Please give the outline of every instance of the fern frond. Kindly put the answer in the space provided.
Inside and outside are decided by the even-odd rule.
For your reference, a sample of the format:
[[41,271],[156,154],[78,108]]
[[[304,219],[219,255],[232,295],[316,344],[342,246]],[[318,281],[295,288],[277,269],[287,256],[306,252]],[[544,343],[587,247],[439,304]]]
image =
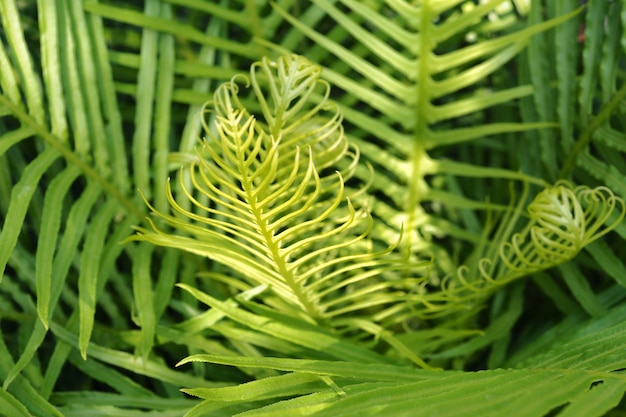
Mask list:
[[[626,203],[606,187],[591,188],[584,186],[573,187],[569,182],[559,181],[555,185],[540,192],[527,207],[528,221],[521,231],[511,235],[511,231],[499,231],[498,236],[487,250],[492,252],[486,257],[481,257],[473,266],[464,265],[457,271],[456,279],[449,277],[444,286],[451,291],[458,285],[473,292],[488,291],[517,279],[563,263],[572,259],[585,247],[620,225],[626,215]],[[503,223],[511,226],[517,222],[517,214]],[[475,281],[469,273],[471,270],[483,280]]]
[[[424,278],[384,281],[385,272],[412,267],[416,272],[427,264],[411,265],[402,260],[383,259],[392,250],[355,252],[354,247],[360,247],[372,229],[372,220],[364,210],[355,208],[347,197],[344,182],[354,170],[358,155],[356,151],[351,152],[342,130],[339,110],[328,101],[328,85],[319,79],[320,69],[298,56],[285,56],[274,62],[265,59],[251,66],[250,79],[237,77],[219,88],[213,101],[214,125],[203,124],[208,137],[198,152],[196,160],[179,174],[184,195],[198,212],[189,211],[176,201],[169,186],[167,190],[169,204],[180,217],[154,212],[167,223],[193,236],[197,242],[190,242],[189,238],[141,229],[138,239],[191,251],[235,268],[242,278],[252,285],[269,285],[277,295],[318,321],[366,309],[379,309],[403,299],[405,291],[412,291]],[[263,123],[258,123],[243,104],[236,81],[241,79],[249,83],[260,105]],[[325,174],[319,171],[336,165],[345,167],[343,173]],[[324,92],[321,101],[311,103],[313,94],[320,85]],[[184,182],[187,174],[193,188],[188,188]],[[205,205],[195,194],[207,200]],[[189,225],[184,218],[194,220]]]
[[[624,329],[624,203],[625,192],[624,131],[624,1],[598,0],[580,12],[580,1],[460,0],[275,0],[148,0],[48,1],[0,0],[0,414],[56,416],[108,415],[318,415],[441,414],[599,417],[623,409]],[[559,170],[587,190],[561,183],[540,193],[525,212],[529,191],[546,187]],[[507,185],[528,192],[507,205]],[[148,210],[154,213],[135,238],[128,238]],[[170,370],[165,362],[187,356],[188,366]],[[179,387],[200,399],[182,398]]]
[[[7,354],[7,359],[17,355],[15,363],[4,362],[3,387],[25,386],[22,370],[39,364],[39,356],[46,340],[57,340],[47,332],[53,323],[62,323],[78,340],[78,351],[86,358],[89,341],[98,337],[96,311],[120,329],[132,326],[130,318],[133,302],[132,288],[118,269],[120,262],[134,264],[132,246],[121,247],[118,243],[132,233],[131,225],[144,216],[144,208],[130,191],[141,181],[150,185],[154,171],[160,172],[158,183],[164,182],[167,168],[165,162],[169,147],[167,126],[154,124],[159,130],[154,145],[150,144],[152,119],[149,115],[135,125],[126,123],[120,110],[103,21],[85,12],[82,2],[57,4],[43,1],[24,3],[4,1],[0,3],[3,36],[0,42],[0,185],[3,201],[0,205],[0,274],[2,297],[17,285],[36,308],[23,317],[29,306],[10,303],[7,307],[18,315],[17,326],[32,329],[18,348]],[[156,322],[149,319],[164,312],[150,303],[145,290],[152,290],[150,279],[137,286],[146,296],[138,301],[138,323],[145,330],[135,348],[145,356],[152,347]],[[37,384],[45,403],[69,359],[70,350],[57,348],[40,371]],[[133,155],[145,156],[155,164],[136,165],[130,176],[126,133],[138,126],[147,139]],[[169,107],[166,82],[161,78],[154,90],[161,98],[155,110],[161,117]],[[171,37],[156,34],[163,60],[174,50]],[[172,288],[162,289],[171,278],[160,278],[158,295],[166,299]],[[165,202],[165,188],[152,189],[144,191]],[[146,53],[142,66],[156,71],[155,59]],[[41,31],[35,43],[25,40],[38,27]],[[24,261],[32,266],[27,274],[20,272]],[[163,16],[168,16],[169,5],[158,7]],[[158,250],[151,250],[152,262],[158,262]],[[36,405],[43,411],[34,414],[59,414]],[[115,286],[114,297],[108,292],[107,286]],[[177,254],[167,256],[175,266]],[[173,74],[164,71],[161,76],[173,78]],[[138,263],[150,265],[144,256]],[[150,108],[152,101],[139,99]],[[159,121],[170,124],[166,116]]]
[[[500,15],[501,1],[483,2],[475,7],[457,2],[426,1],[416,5],[399,2],[388,4],[365,3],[352,0],[335,1],[315,0],[310,7],[324,12],[323,20],[337,26],[329,33],[316,29],[319,25],[299,19],[277,4],[275,10],[297,30],[315,42],[317,46],[301,53],[324,66],[323,77],[344,93],[338,101],[347,121],[355,126],[354,142],[379,174],[372,184],[371,191],[379,196],[372,204],[372,215],[377,219],[377,237],[391,244],[402,229],[405,237],[403,244],[411,247],[415,254],[440,250],[426,237],[425,225],[444,220],[425,212],[424,205],[433,204],[448,206],[450,200],[426,179],[435,176],[499,178],[507,171],[505,177],[525,181],[519,171],[457,162],[454,158],[446,160],[433,159],[431,155],[450,145],[480,140],[488,135],[502,135],[539,128],[557,127],[554,123],[487,123],[490,118],[481,116],[491,109],[532,94],[532,87],[524,85],[496,90],[489,87],[487,81],[527,46],[531,38],[575,16],[581,10],[574,10],[557,18],[515,30],[515,25],[505,26],[510,31],[493,39],[484,37],[461,48],[451,50],[446,47],[471,31],[475,35],[486,29],[487,18]],[[468,195],[464,202],[449,209],[460,210],[481,207],[488,210],[484,195]],[[456,234],[456,228],[449,227],[446,232],[453,238],[472,241],[478,239],[478,235]],[[397,193],[395,184],[403,184],[404,193]],[[475,117],[480,123],[466,123],[468,117]]]
[[[388,364],[369,364],[320,360],[297,360],[273,357],[255,358],[221,356],[208,354],[194,355],[182,360],[179,365],[200,362],[231,365],[245,368],[268,368],[287,373],[234,387],[194,388],[185,391],[206,400],[197,406],[197,413],[213,411],[240,401],[250,404],[250,410],[240,415],[270,417],[296,413],[309,416],[360,415],[426,416],[430,415],[469,416],[477,415],[498,417],[503,415],[542,416],[565,404],[560,416],[586,415],[600,417],[620,402],[626,388],[619,370],[625,365],[622,356],[613,354],[614,349],[622,349],[626,342],[624,335],[624,324],[619,321],[620,314],[614,313],[606,323],[595,320],[583,324],[575,336],[568,340],[555,340],[544,348],[543,352],[527,361],[514,363],[513,368],[470,372],[420,370],[409,372],[407,368]],[[310,376],[331,377],[341,391],[335,390]],[[276,401],[270,406],[263,406],[260,401],[272,396]],[[489,400],[485,402],[485,393],[489,393]],[[581,356],[581,347],[587,354]]]

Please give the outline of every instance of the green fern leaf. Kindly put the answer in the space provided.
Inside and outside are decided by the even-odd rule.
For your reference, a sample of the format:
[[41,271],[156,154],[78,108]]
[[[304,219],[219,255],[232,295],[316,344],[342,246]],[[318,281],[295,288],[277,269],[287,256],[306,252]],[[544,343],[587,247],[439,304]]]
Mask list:
[[[456,42],[469,27],[479,33],[483,16],[495,17],[503,1],[488,1],[474,7],[470,4],[461,13],[459,2],[424,1],[416,5],[398,1],[390,4],[365,3],[352,0],[337,2],[315,0],[310,8],[323,11],[326,19],[339,27],[329,34],[316,30],[315,25],[304,22],[276,4],[276,10],[297,30],[315,42],[316,48],[301,53],[324,66],[324,78],[346,93],[339,103],[348,121],[358,127],[354,140],[381,176],[374,180],[371,191],[383,197],[372,202],[372,214],[378,220],[377,229],[388,244],[395,241],[401,229],[405,236],[403,243],[419,253],[439,250],[427,237],[432,229],[440,235],[445,230],[453,238],[468,240],[468,234],[457,233],[453,227],[436,227],[438,216],[428,216],[422,204],[442,204],[452,210],[462,210],[478,205],[488,210],[484,202],[460,197],[457,193],[436,189],[427,182],[426,177],[454,175],[458,177],[509,178],[524,181],[525,176],[515,171],[462,163],[452,159],[438,160],[431,157],[437,148],[482,138],[487,134],[501,134],[530,129],[554,127],[551,123],[535,124],[465,123],[463,118],[472,115],[479,117],[487,109],[530,95],[533,87],[523,85],[499,90],[480,87],[482,83],[521,51],[533,36],[559,24],[576,15],[581,10],[576,10],[552,20],[535,24],[494,39],[485,39],[451,51],[445,45]],[[453,101],[447,98],[465,89],[470,91]],[[403,184],[404,192],[396,192],[396,184]]]
[[[355,209],[346,195],[344,183],[354,170],[359,153],[350,150],[342,130],[339,110],[328,101],[329,88],[320,78],[320,68],[297,56],[285,56],[274,62],[265,59],[252,66],[249,81],[261,109],[262,124],[246,110],[239,97],[238,77],[220,87],[213,101],[215,125],[203,124],[208,136],[191,167],[180,172],[181,185],[186,197],[200,212],[189,211],[176,201],[168,185],[168,199],[173,208],[182,218],[155,212],[177,230],[189,233],[195,241],[183,236],[154,233],[142,229],[136,238],[193,252],[233,267],[250,285],[267,284],[279,296],[318,321],[342,314],[391,304],[403,298],[402,292],[394,295],[393,291],[412,292],[425,278],[419,278],[387,282],[377,277],[389,270],[412,268],[417,271],[426,265],[411,265],[402,260],[381,258],[389,251],[355,253],[350,248],[363,242],[373,226],[367,211]],[[344,166],[341,173],[319,174],[333,165]],[[313,92],[322,87],[322,102],[312,102]],[[183,181],[187,174],[194,188],[189,190]],[[205,197],[210,203],[204,204],[195,195]],[[358,303],[359,298],[369,296],[366,302]]]
[[[569,340],[556,341],[541,354],[511,368],[472,372],[414,370],[409,368],[385,364],[369,364],[281,358],[248,358],[208,355],[197,355],[184,359],[180,364],[200,361],[248,368],[253,367],[273,369],[288,373],[234,387],[198,388],[184,390],[205,399],[196,409],[206,411],[244,402],[253,406],[243,416],[278,416],[288,414],[319,416],[352,416],[365,415],[426,416],[435,414],[445,416],[495,416],[511,415],[534,417],[547,415],[556,410],[558,416],[600,416],[617,405],[626,391],[626,383],[621,374],[625,361],[623,355],[614,355],[614,349],[622,349],[626,342],[623,323],[619,319],[623,313],[617,311],[603,320],[595,319],[583,324],[576,336]],[[338,392],[314,377],[331,377],[342,391]],[[260,401],[273,397],[277,402],[262,408]],[[581,356],[581,348],[587,353]]]
[[[493,291],[496,287],[520,278],[563,263],[573,259],[583,248],[620,225],[626,214],[626,203],[606,187],[591,188],[584,186],[574,187],[566,181],[559,181],[555,185],[540,192],[527,207],[529,220],[520,232],[514,234],[503,229],[505,224],[509,227],[517,222],[519,217],[519,204],[511,217],[507,217],[492,244],[486,246],[481,258],[476,263],[460,267],[456,276],[457,281],[451,277],[445,284],[446,289],[452,291],[459,288],[464,288],[479,292],[486,290]],[[470,271],[483,278],[475,281],[469,275]],[[519,202],[524,201],[524,195]]]

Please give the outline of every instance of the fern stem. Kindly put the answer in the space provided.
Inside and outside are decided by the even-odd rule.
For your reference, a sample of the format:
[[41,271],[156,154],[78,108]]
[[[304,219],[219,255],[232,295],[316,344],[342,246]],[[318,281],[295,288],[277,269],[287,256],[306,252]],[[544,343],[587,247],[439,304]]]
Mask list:
[[585,149],[591,141],[593,132],[602,125],[605,121],[609,119],[616,107],[619,106],[626,96],[626,84],[624,84],[585,129],[580,136],[575,145],[569,154],[559,174],[559,178],[564,179],[568,178],[572,173],[579,153]]
[[128,214],[138,218],[144,217],[145,213],[123,195],[115,185],[108,181],[98,172],[92,168],[76,154],[70,149],[66,147],[58,137],[50,132],[22,109],[4,96],[0,94],[0,103],[7,107],[14,116],[24,124],[31,127],[46,143],[60,151],[60,152],[69,164],[77,166],[86,176],[100,184],[107,193],[120,202]]
[[263,208],[257,205],[257,195],[253,182],[248,174],[250,168],[246,163],[246,157],[242,151],[243,146],[236,146],[237,159],[240,163],[238,167],[241,186],[245,193],[245,198],[261,235],[262,235],[276,267],[277,271],[294,293],[298,301],[302,306],[308,315],[313,318],[320,317],[314,304],[305,294],[302,287],[295,278],[293,272],[289,267],[288,263],[281,251],[279,246],[274,238],[274,233],[271,227],[268,226],[269,221],[264,215]]
[[[423,177],[422,167],[422,163],[426,156],[426,152],[424,144],[428,142],[427,137],[429,134],[427,125],[428,121],[419,115],[429,114],[429,109],[430,103],[428,99],[430,96],[427,91],[431,80],[429,72],[428,63],[431,52],[435,47],[429,43],[434,41],[435,37],[431,30],[432,19],[431,12],[431,6],[429,2],[425,1],[422,7],[421,22],[420,26],[421,34],[421,42],[418,63],[417,99],[415,135],[414,139],[412,161],[413,161],[409,187],[408,198],[405,209],[408,214],[408,220],[405,226],[408,230],[414,230],[416,222],[416,209],[419,204],[420,199],[419,194],[419,186],[420,182]],[[408,240],[406,244],[409,249],[412,245],[411,238],[412,234],[408,233]]]
[[[249,18],[250,24],[250,29],[256,39],[263,39],[263,29],[260,18],[259,13],[259,8],[257,4],[254,0],[246,0],[245,2],[246,14]],[[267,48],[264,44],[259,44],[259,55],[264,56],[268,54]]]

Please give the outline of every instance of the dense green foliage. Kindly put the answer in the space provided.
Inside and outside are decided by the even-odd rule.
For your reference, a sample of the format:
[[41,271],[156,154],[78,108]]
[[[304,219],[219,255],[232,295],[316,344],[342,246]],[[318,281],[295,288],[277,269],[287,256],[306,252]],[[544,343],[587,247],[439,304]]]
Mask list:
[[625,246],[626,148],[625,103],[626,1],[598,0],[582,9],[579,1],[355,0],[274,1],[126,0],[0,0],[0,375],[0,416],[288,416],[617,416],[626,414],[626,283]]

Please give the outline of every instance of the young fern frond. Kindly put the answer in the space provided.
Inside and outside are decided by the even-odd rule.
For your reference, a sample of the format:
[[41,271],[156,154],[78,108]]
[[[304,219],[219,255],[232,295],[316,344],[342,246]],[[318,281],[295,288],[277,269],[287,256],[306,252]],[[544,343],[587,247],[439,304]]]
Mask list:
[[[377,252],[369,250],[356,251],[372,230],[372,219],[365,210],[354,207],[347,195],[346,183],[358,162],[358,151],[351,150],[341,128],[339,109],[328,101],[328,85],[319,80],[320,68],[297,56],[287,56],[273,62],[266,59],[252,66],[250,78],[237,77],[219,87],[213,105],[214,126],[204,123],[207,136],[190,166],[182,168],[179,176],[184,198],[194,206],[193,212],[177,201],[169,184],[167,190],[168,200],[176,215],[169,215],[150,208],[169,225],[193,237],[164,234],[153,222],[153,232],[143,229],[135,238],[200,254],[234,269],[242,279],[252,286],[267,285],[281,299],[313,319],[322,321],[341,315],[365,310],[380,310],[403,299],[426,279],[419,273],[415,278],[386,280],[385,273],[399,269],[405,270],[416,267],[404,259],[387,257],[394,247]],[[249,82],[261,108],[263,124],[244,107],[240,98],[238,80]],[[311,104],[312,94],[320,84],[326,91],[321,102]],[[256,71],[260,69],[264,76],[266,91]],[[341,172],[327,172],[334,166],[344,167]],[[421,270],[428,262],[423,262],[417,270]]]
[[[626,203],[605,186],[590,188],[586,186],[574,187],[566,181],[558,181],[555,185],[541,191],[527,207],[529,220],[521,231],[511,235],[511,231],[502,231],[489,247],[488,252],[472,266],[465,265],[459,268],[454,278],[448,277],[444,285],[445,289],[453,292],[462,288],[476,292],[489,292],[516,279],[553,267],[573,259],[583,248],[617,227],[623,220],[626,215]],[[514,214],[502,225],[509,227],[517,221],[519,214]],[[483,279],[471,279],[469,272]]]
[[[567,182],[559,181],[555,186],[541,192],[528,207],[531,223],[512,243],[503,245],[501,252],[502,259],[508,258],[506,254],[515,254],[518,259],[518,263],[507,265],[511,269],[524,269],[519,267],[523,265],[536,268],[543,264],[557,264],[570,260],[585,246],[612,230],[623,220],[626,208],[623,200],[606,187],[591,188],[584,186],[572,187]],[[533,250],[521,249],[519,242],[524,242],[526,235]],[[617,219],[607,222],[617,209]]]
[[[343,132],[343,115],[335,103],[329,100],[330,88],[327,82],[321,79],[321,68],[298,55],[280,56],[275,62],[265,57],[251,66],[250,77],[234,77],[231,82],[222,84],[217,90],[213,99],[213,105],[216,117],[225,117],[237,110],[249,115],[253,112],[240,100],[238,80],[243,81],[252,88],[253,94],[251,106],[259,107],[260,111],[256,118],[255,129],[274,138],[279,138],[280,156],[279,169],[283,175],[289,175],[287,170],[291,167],[296,152],[300,149],[313,148],[312,154],[317,170],[322,170],[332,166],[348,156],[349,144]],[[214,130],[204,122],[204,129],[209,131]],[[342,173],[346,178],[352,174]],[[352,166],[358,160],[354,157]],[[359,152],[355,148],[349,152]],[[307,164],[303,159],[300,163]]]

